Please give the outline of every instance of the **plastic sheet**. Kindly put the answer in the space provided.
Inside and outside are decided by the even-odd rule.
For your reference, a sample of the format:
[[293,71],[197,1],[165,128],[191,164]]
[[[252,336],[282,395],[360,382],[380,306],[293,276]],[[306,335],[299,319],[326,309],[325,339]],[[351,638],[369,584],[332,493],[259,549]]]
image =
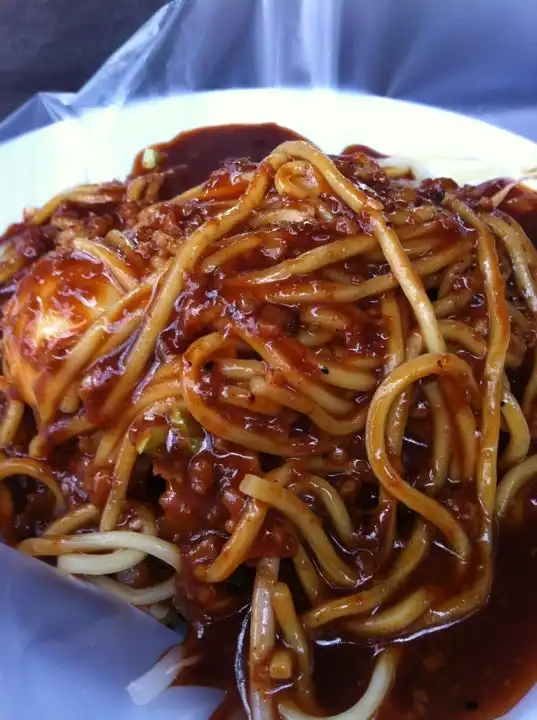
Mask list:
[[[129,143],[131,109],[136,103],[144,119],[145,102],[200,91],[262,87],[338,88],[445,105],[537,139],[533,87],[537,71],[537,52],[533,36],[537,11],[527,0],[473,0],[455,0],[443,4],[441,13],[431,0],[332,0],[199,0],[180,0],[163,7],[135,36],[119,49],[77,95],[41,93],[0,125],[0,154],[4,167],[14,168],[1,191],[18,214],[21,205],[45,199],[52,191],[89,179],[95,180],[121,173],[134,150]],[[121,720],[203,720],[218,699],[214,691],[190,689],[171,690],[146,708],[134,708],[126,691],[127,684],[151,666],[158,656],[179,638],[141,613],[0,545],[0,635],[0,720],[94,720],[98,718]],[[537,716],[537,694],[531,693],[509,717],[513,720],[528,720]],[[173,116],[165,118],[163,139],[174,132],[175,116],[192,105],[175,103],[162,106]],[[135,139],[156,140],[149,113],[142,133],[139,119]],[[317,122],[321,129],[333,122],[319,102]],[[486,21],[486,36],[474,41]],[[2,222],[17,219],[0,213]],[[127,136],[124,144],[118,143],[119,134]],[[127,153],[117,161],[116,150]],[[62,122],[50,130],[43,127]]]
[[122,47],[104,65],[76,96],[40,93],[0,126],[0,142],[92,107],[107,105],[119,108],[133,99],[203,90],[215,90],[233,87],[332,87],[436,105],[484,119],[537,141],[535,82],[537,75],[537,45],[533,34],[537,18],[537,6],[524,0],[451,0],[440,9],[430,0],[304,0],[219,0],[215,2],[177,0],[162,8]]

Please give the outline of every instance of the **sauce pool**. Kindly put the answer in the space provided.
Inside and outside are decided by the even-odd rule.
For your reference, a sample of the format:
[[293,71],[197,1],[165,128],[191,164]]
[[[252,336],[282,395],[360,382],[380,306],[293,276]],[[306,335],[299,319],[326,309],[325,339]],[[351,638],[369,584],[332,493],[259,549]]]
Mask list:
[[[460,623],[404,642],[395,684],[377,720],[494,720],[510,710],[531,688],[537,677],[537,487],[527,502],[522,526],[506,526],[500,533],[492,593],[486,607]],[[376,648],[325,634],[314,646],[314,682],[317,700],[328,715],[344,712],[364,694],[372,670]],[[229,689],[224,704],[216,710],[211,720],[244,719],[232,669],[236,659],[234,655],[242,618],[212,623],[196,648],[203,653],[203,663],[190,669],[180,680],[184,683]]]

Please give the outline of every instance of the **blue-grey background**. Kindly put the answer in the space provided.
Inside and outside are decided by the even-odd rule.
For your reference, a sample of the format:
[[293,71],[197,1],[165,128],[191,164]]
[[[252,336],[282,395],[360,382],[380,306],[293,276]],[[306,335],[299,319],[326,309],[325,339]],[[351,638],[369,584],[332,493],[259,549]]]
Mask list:
[[[178,0],[166,11],[174,15],[171,34],[160,26],[153,37],[158,49],[145,64],[133,49],[120,69],[133,75],[129,92],[113,96],[92,84],[82,103],[93,104],[97,101],[122,103],[137,95],[241,86],[285,84],[290,85],[328,84],[382,95],[432,104],[477,116],[537,140],[537,2],[531,0],[325,0]],[[0,117],[4,117],[37,92],[74,92],[83,86],[108,56],[164,3],[159,0],[85,0],[81,3],[70,0],[4,0],[0,5]],[[26,116],[0,133],[0,140],[62,114],[54,99],[44,94]],[[297,51],[294,29],[301,23],[303,47]]]

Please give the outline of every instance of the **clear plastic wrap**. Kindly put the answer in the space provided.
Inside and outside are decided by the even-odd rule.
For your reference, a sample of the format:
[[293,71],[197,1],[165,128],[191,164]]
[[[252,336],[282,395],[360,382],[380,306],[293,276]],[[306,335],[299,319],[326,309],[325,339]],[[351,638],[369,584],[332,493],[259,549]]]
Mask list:
[[134,99],[240,87],[330,87],[431,104],[478,117],[533,139],[537,139],[535,81],[537,74],[537,48],[533,39],[537,8],[525,0],[473,0],[453,0],[442,7],[442,12],[428,0],[361,0],[220,0],[216,3],[196,0],[176,0],[163,7],[141,29],[110,58],[77,95],[40,93],[0,125],[0,142],[67,117],[73,117],[91,107],[113,106],[117,110]]
[[[23,206],[41,203],[54,192],[78,182],[110,178],[125,172],[136,148],[171,135],[182,127],[195,125],[197,116],[215,121],[276,119],[290,124],[303,113],[319,138],[329,136],[339,122],[352,129],[352,119],[344,118],[347,101],[335,106],[341,117],[330,114],[330,101],[342,90],[409,99],[452,108],[537,139],[533,88],[537,65],[531,9],[526,0],[476,0],[470,9],[466,0],[455,0],[439,8],[429,0],[364,0],[360,3],[353,0],[178,0],[164,7],[118,50],[76,95],[40,93],[0,125],[0,158],[14,170],[0,179],[0,192],[10,203],[0,211],[1,224],[18,219]],[[126,691],[127,683],[145,671],[178,636],[147,616],[0,545],[0,568],[4,579],[0,587],[0,720],[93,720],[97,718],[171,720],[203,720],[218,699],[215,691],[191,689],[170,690],[146,708],[134,707]],[[477,158],[504,136],[488,129],[471,133],[465,150],[463,122],[459,139],[446,133],[442,143],[447,158],[457,146],[466,160],[478,142]],[[249,94],[215,95],[215,91],[263,87],[295,87],[315,89],[316,95],[290,102],[285,92],[267,95],[265,119],[263,106],[251,109]],[[528,141],[504,145],[513,149],[513,167],[521,167],[527,155],[537,164],[537,151]],[[515,720],[537,717],[537,694],[531,693],[509,717]],[[487,42],[474,42],[484,22],[488,23]],[[386,106],[384,123],[407,122],[389,116],[393,106]],[[369,136],[382,138],[382,127],[377,127]],[[427,145],[428,138],[415,132],[421,144]],[[192,93],[212,91],[193,100]],[[509,22],[510,40],[502,30]],[[353,140],[364,142],[358,131]],[[444,116],[442,128],[450,127]],[[270,109],[276,101],[278,113]]]

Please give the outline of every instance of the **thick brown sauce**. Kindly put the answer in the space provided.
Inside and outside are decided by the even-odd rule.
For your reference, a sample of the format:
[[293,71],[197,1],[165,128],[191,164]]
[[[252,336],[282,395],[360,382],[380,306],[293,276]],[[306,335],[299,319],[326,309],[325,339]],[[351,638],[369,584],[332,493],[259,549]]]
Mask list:
[[[258,162],[268,155],[280,144],[286,140],[304,139],[292,131],[272,123],[255,125],[232,125],[203,128],[182,133],[171,141],[152,146],[159,155],[159,170],[167,170],[169,175],[161,194],[162,199],[170,198],[204,182],[212,172],[218,169],[227,161],[242,159]],[[142,163],[142,151],[134,161],[133,175],[145,173]]]
[[[490,720],[504,713],[531,687],[537,676],[537,491],[526,499],[523,526],[501,528],[492,597],[486,608],[458,625],[405,642],[396,684],[378,720],[460,720],[467,718]],[[258,161],[285,140],[298,138],[291,131],[268,124],[255,126],[232,126],[194,131],[155,147],[160,156],[159,169],[167,169],[165,196],[170,198],[202,182],[225,162],[232,163],[241,158]],[[198,527],[201,516],[216,533],[207,553],[218,552],[224,539],[226,513],[222,516],[211,487],[213,483],[225,486],[228,491],[230,517],[240,514],[242,499],[236,487],[245,470],[254,471],[249,457],[239,458],[229,448],[213,449],[199,455],[185,468],[159,467],[158,472],[167,479],[177,473],[187,473],[190,481],[207,485],[207,492],[198,506],[170,481],[162,502],[165,512],[159,529],[163,535],[180,542],[173,529],[188,528],[191,521]],[[372,670],[376,648],[324,634],[318,637],[314,651],[314,675],[319,703],[328,714],[344,711],[362,695]],[[240,705],[235,671],[241,667],[236,658],[237,644],[244,618],[242,609],[230,619],[197,625],[191,641],[202,654],[204,660],[184,674],[181,681],[228,689],[227,702],[216,713],[217,720],[228,720]],[[519,220],[534,240],[537,236],[537,209],[531,196],[515,190],[504,207]],[[356,337],[344,338],[348,348],[378,343],[378,327],[365,328],[357,321]],[[22,535],[39,533],[39,524],[51,514],[36,502],[30,505],[36,512],[26,517]],[[242,607],[241,598],[249,596],[252,572],[246,570],[247,577],[238,592],[235,610]],[[346,153],[362,153],[374,158],[381,155],[363,146],[351,146]],[[139,154],[132,175],[144,173]],[[438,568],[429,568],[428,580],[441,574]],[[269,546],[255,549],[260,554],[270,554]],[[491,193],[501,186],[501,182],[489,185]],[[140,487],[147,479],[140,472]],[[353,446],[347,450],[356,457]],[[140,500],[147,499],[142,490]],[[283,547],[280,537],[276,545]]]
[[[534,502],[529,502],[523,527],[504,527],[500,534],[492,594],[487,607],[468,619],[450,628],[432,633],[407,643],[394,690],[387,706],[378,720],[394,720],[414,716],[439,720],[455,720],[466,718],[488,720],[503,715],[531,688],[537,676],[537,613],[535,600],[537,596],[537,510]],[[413,709],[420,710],[422,714],[411,715]]]
[[[492,592],[488,605],[473,616],[451,627],[433,632],[404,642],[395,685],[377,720],[492,720],[501,716],[516,704],[533,685],[537,672],[537,487],[530,497],[526,498],[523,525],[507,524],[501,531]],[[359,644],[336,635],[322,634],[314,647],[314,677],[317,700],[327,715],[342,712],[358,700],[366,688],[378,648]],[[194,644],[204,657],[203,664],[192,667],[181,682],[228,689],[227,702],[214,713],[213,720],[229,720],[241,707],[238,691],[228,683],[237,681],[232,671],[237,660],[234,653],[243,615],[211,625],[203,632],[201,642]]]

